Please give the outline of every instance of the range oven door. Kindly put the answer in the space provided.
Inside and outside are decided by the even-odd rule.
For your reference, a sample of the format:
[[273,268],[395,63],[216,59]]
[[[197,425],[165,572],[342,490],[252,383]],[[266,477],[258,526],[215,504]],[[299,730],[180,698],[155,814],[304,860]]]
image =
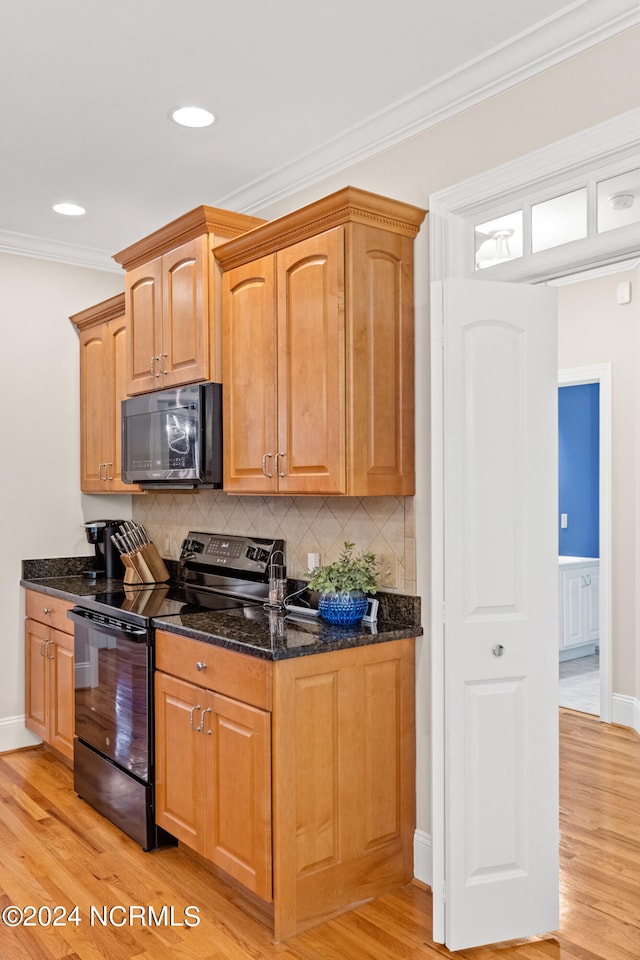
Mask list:
[[148,782],[150,778],[150,688],[151,666],[149,635],[146,629],[98,615],[81,608],[75,608],[67,614],[74,623],[75,687],[75,732],[78,739],[141,781]]

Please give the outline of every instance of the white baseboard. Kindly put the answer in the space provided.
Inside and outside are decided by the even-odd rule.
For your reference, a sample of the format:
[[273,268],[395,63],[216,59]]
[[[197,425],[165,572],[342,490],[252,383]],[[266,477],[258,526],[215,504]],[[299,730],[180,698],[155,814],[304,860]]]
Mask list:
[[24,716],[21,717],[4,717],[0,718],[0,753],[9,753],[10,750],[19,750],[23,747],[34,747],[43,742],[24,726]]
[[432,844],[431,835],[416,828],[414,835],[414,878],[432,887]]
[[634,697],[618,694],[613,694],[612,699],[612,722],[629,727],[640,734],[640,700]]

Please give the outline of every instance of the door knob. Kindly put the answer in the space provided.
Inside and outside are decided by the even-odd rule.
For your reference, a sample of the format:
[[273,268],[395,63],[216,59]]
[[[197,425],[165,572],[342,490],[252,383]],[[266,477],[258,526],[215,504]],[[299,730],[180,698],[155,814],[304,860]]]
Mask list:
[[493,655],[497,657],[501,657],[504,653],[504,646],[501,644],[496,644],[492,649]]

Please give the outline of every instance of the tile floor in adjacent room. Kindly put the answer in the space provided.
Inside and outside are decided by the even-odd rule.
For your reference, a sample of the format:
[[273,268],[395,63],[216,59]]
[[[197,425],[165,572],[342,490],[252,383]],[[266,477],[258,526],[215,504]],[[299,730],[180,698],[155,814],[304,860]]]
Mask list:
[[588,656],[564,661],[559,663],[560,677],[560,693],[559,706],[599,716],[600,712],[600,696],[599,653]]

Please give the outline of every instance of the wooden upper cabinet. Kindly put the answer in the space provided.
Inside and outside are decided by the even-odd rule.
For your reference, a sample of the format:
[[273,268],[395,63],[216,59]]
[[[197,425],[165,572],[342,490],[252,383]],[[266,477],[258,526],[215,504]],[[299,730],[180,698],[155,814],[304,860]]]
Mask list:
[[410,495],[414,493],[414,395],[413,240],[426,213],[421,209],[350,187],[216,248],[216,256],[223,268],[223,350],[225,473],[224,488],[230,492],[331,495]]
[[124,311],[124,294],[120,294],[69,318],[79,330],[80,355],[81,490],[86,493],[132,493],[140,489],[136,486],[123,483],[121,479],[121,402],[126,396],[126,350],[127,330]]
[[126,270],[125,288],[128,334],[127,363],[127,395],[133,395],[179,385],[220,378],[220,301],[219,280],[213,250],[218,243],[263,223],[255,218],[202,206],[183,216],[114,256]]

